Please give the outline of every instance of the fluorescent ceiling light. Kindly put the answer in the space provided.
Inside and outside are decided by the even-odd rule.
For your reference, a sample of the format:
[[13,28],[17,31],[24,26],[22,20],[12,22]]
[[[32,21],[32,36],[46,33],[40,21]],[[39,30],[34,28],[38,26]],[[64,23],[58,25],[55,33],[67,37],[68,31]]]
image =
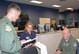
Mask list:
[[73,10],[73,8],[65,8],[68,10]]
[[51,5],[54,7],[62,7],[59,5]]
[[44,2],[33,0],[29,2],[33,3],[40,4]]
[[76,0],[78,1],[79,1],[79,0]]

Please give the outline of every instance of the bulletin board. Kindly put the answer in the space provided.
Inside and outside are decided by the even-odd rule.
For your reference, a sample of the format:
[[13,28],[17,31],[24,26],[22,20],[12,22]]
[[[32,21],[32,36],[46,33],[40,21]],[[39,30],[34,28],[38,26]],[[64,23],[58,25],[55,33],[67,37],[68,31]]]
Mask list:
[[54,18],[52,21],[53,26],[56,22],[56,20]]
[[41,24],[50,24],[50,18],[39,18],[40,25]]

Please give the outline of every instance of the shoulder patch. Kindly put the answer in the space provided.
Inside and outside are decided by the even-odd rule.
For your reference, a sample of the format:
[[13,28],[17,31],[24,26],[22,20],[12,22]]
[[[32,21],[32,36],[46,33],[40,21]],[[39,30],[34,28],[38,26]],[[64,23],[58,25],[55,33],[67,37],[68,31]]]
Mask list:
[[72,44],[76,47],[77,45],[77,43]]
[[5,26],[5,30],[7,31],[11,31],[12,30],[11,26]]

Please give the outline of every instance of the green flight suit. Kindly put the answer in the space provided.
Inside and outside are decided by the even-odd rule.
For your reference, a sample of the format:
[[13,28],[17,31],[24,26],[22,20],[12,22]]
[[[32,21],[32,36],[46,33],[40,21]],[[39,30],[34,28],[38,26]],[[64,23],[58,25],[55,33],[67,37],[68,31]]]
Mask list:
[[59,45],[59,49],[62,53],[60,54],[76,54],[77,47],[77,43],[78,43],[76,39],[73,37],[71,35],[68,41],[65,41],[65,39],[63,37]]
[[14,28],[12,24],[6,16],[3,16],[5,17],[1,19],[0,22],[0,46],[1,54],[20,54],[21,46],[19,41],[17,37],[17,33],[16,33]]

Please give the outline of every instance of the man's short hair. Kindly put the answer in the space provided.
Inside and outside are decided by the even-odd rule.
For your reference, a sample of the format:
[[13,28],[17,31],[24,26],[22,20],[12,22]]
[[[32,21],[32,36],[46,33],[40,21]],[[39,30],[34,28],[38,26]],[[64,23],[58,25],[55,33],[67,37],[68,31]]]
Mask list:
[[14,9],[21,12],[21,10],[20,8],[17,4],[13,3],[12,3],[8,6],[7,11],[7,12],[11,10],[12,9]]
[[66,27],[62,30],[65,31],[63,30],[68,30],[70,34],[72,32]]

